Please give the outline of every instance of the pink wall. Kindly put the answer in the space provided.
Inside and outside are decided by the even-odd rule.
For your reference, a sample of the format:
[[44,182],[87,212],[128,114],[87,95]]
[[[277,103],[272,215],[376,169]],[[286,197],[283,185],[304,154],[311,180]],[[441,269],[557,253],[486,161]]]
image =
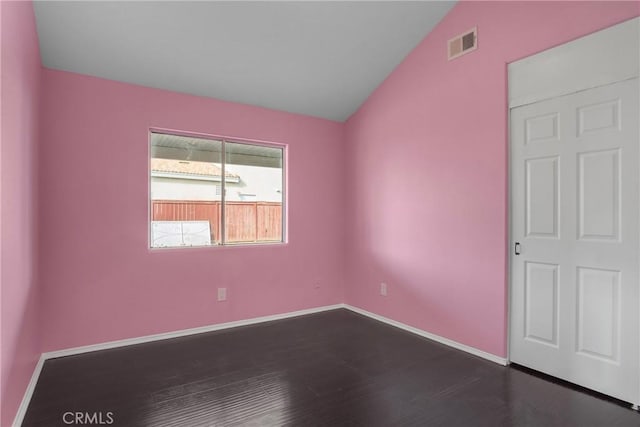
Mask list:
[[[120,83],[59,71],[43,70],[43,108],[40,182],[42,277],[44,308],[44,351],[48,351],[338,303],[343,300],[343,211],[337,203],[343,199],[343,160],[337,155],[343,148],[343,125],[335,122]],[[239,247],[148,251],[148,128],[157,127],[277,142],[288,144],[289,244],[285,246]],[[228,287],[228,302],[216,303],[216,287]]]
[[[2,425],[10,424],[40,352],[346,302],[504,357],[506,344],[506,260],[507,204],[506,63],[640,14],[638,3],[478,2],[460,3],[375,92],[346,125],[318,119],[103,80],[60,71],[41,70],[31,3],[2,3],[2,67],[1,234]],[[289,145],[289,245],[151,252],[147,249],[147,133],[149,126],[285,143]],[[450,63],[445,58],[445,40],[477,24],[481,43],[478,51]],[[217,286],[228,287],[229,301],[218,304],[215,299]],[[377,296],[381,280],[389,283],[389,297]]]
[[[639,2],[464,2],[457,5],[370,97],[346,125],[347,155],[348,250],[346,302],[499,356],[506,356],[507,218],[507,83],[506,64],[640,14]],[[479,49],[450,63],[446,58],[446,43],[448,39],[478,25]],[[379,283],[386,280],[389,287],[387,298],[379,296]]]
[[0,423],[4,426],[10,426],[41,352],[40,343],[38,291],[36,285],[37,243],[37,173],[38,107],[41,66],[32,3],[2,2],[0,6],[1,11],[2,101],[1,124],[1,237],[0,275],[1,311],[1,368],[2,412]]

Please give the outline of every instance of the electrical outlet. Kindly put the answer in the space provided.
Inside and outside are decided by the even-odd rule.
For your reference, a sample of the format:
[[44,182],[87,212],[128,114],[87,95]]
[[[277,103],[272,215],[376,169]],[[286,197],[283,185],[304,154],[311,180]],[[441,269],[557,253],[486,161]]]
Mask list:
[[227,288],[218,288],[217,291],[217,299],[219,302],[222,301],[226,301],[227,299]]
[[380,285],[380,295],[383,296],[387,296],[387,284],[383,282]]

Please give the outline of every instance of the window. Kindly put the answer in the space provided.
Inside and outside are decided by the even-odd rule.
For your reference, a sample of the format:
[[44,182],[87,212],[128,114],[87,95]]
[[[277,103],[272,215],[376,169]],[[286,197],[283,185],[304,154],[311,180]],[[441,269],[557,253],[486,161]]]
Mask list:
[[284,187],[284,148],[269,145],[150,132],[150,244],[152,248],[280,243],[284,241],[285,232]]

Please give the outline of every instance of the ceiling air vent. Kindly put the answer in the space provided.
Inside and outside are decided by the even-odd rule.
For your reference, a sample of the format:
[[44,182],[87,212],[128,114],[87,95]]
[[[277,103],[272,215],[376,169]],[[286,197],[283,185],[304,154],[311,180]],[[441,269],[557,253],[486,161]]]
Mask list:
[[477,48],[477,26],[453,38],[448,41],[448,59],[450,60],[456,58],[472,51]]

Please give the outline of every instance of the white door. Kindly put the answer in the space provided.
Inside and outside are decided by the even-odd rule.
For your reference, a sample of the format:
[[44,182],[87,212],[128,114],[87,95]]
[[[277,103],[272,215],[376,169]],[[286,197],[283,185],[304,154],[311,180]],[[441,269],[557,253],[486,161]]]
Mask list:
[[640,257],[639,110],[638,79],[636,78],[511,109],[511,186],[512,220],[510,359],[514,362],[633,403],[640,402],[640,322],[639,265]]

